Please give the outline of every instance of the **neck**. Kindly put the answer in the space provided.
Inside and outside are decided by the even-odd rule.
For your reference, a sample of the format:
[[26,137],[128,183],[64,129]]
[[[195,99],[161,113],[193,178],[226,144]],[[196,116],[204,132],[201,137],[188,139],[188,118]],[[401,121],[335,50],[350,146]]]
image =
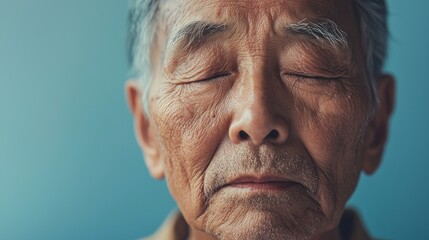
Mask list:
[[340,231],[338,226],[332,230],[325,232],[315,237],[311,238],[311,240],[341,240],[341,236]]
[[[311,240],[341,240],[341,237],[340,232],[338,226],[332,230],[328,231],[316,236],[311,238]],[[187,240],[218,240],[215,237],[204,232],[194,229],[191,228]]]
[[218,240],[215,237],[204,232],[194,229],[191,228],[189,234],[189,235],[187,240]]

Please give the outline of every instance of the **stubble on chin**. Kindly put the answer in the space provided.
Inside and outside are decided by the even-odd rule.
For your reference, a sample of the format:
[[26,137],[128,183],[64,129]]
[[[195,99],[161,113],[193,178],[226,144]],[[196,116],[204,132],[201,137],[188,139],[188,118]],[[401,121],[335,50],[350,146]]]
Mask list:
[[[216,156],[208,167],[205,180],[205,194],[207,205],[204,215],[204,230],[221,239],[307,239],[319,231],[326,219],[319,203],[318,194],[319,180],[315,164],[309,156],[280,151],[268,147],[260,148],[257,152],[247,149],[219,152],[222,157]],[[254,194],[228,187],[223,187],[236,176],[252,173],[268,173],[288,177],[296,183],[281,192],[262,194]]]
[[216,202],[224,202],[224,204],[213,204],[211,209],[207,209],[210,217],[206,223],[205,230],[220,239],[304,239],[308,239],[320,230],[324,221],[324,215],[317,203],[312,200],[307,194],[304,189],[296,189],[287,194],[280,196],[258,195],[244,198],[240,198],[227,193],[222,195],[218,195]]

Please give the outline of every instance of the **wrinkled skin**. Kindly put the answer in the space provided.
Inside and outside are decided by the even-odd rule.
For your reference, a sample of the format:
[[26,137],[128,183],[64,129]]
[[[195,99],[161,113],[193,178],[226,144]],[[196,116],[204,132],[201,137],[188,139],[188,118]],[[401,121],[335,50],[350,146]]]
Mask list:
[[[153,54],[153,77],[148,99],[150,116],[146,116],[141,110],[141,87],[135,82],[129,82],[127,86],[130,105],[135,118],[136,135],[145,155],[145,160],[152,175],[159,179],[165,177],[170,191],[190,227],[189,239],[340,239],[337,226],[347,201],[355,189],[361,170],[371,173],[378,167],[387,133],[387,123],[393,104],[393,79],[389,76],[381,76],[378,82],[378,96],[380,100],[373,114],[356,16],[351,2],[346,0],[296,1],[285,0],[247,1],[216,1],[189,0],[185,1],[168,1],[162,4],[159,14],[163,15]],[[322,42],[283,33],[279,26],[317,17],[327,17],[347,33],[349,48],[338,48]],[[186,24],[196,20],[218,23],[231,23],[232,27],[228,32],[217,35],[209,42],[195,49],[179,50],[171,41],[172,33]],[[228,185],[237,177],[248,176],[279,176],[289,181],[287,186],[274,190],[257,191]]]

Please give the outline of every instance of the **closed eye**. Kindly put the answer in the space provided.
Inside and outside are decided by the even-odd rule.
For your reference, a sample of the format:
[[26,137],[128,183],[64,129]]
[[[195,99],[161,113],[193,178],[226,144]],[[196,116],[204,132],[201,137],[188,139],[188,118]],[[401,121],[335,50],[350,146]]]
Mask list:
[[219,72],[221,73],[217,73],[207,78],[203,78],[203,79],[196,81],[199,82],[206,82],[220,79],[228,76],[232,74],[229,72]]
[[338,77],[330,77],[314,75],[305,74],[297,73],[287,73],[285,75],[297,78],[301,80],[309,79],[313,80],[326,81],[339,80],[342,78]]

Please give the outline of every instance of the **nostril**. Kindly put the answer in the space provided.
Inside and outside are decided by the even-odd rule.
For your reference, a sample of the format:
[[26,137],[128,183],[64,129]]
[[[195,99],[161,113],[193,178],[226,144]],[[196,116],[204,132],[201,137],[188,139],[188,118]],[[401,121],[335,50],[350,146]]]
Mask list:
[[268,139],[277,139],[279,136],[279,132],[276,130],[272,130],[267,136]]
[[248,139],[249,135],[245,132],[241,130],[239,133],[239,136],[241,140],[245,140]]

